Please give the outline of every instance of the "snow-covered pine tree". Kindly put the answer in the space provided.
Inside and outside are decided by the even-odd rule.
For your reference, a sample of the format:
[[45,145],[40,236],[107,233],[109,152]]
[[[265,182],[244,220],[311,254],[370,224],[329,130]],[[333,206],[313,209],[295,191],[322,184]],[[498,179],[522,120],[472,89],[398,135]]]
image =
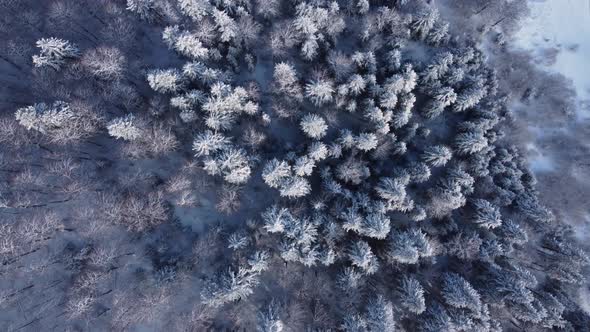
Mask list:
[[378,140],[377,136],[373,133],[362,133],[360,134],[353,139],[355,139],[356,147],[360,150],[365,152],[370,151],[376,148],[378,144]]
[[315,114],[308,114],[302,118],[301,123],[300,121],[300,126],[304,133],[309,137],[313,139],[320,139],[325,136],[327,132],[328,126],[323,118]]
[[421,155],[421,159],[433,167],[438,167],[445,166],[452,157],[452,153],[451,149],[443,145],[438,145],[436,146],[427,147]]
[[426,309],[424,293],[424,290],[419,281],[412,277],[404,276],[398,289],[401,305],[407,310],[413,313],[418,315],[423,313]]
[[163,39],[168,45],[182,55],[195,60],[206,60],[209,55],[209,51],[201,41],[198,35],[185,31],[181,31],[178,26],[168,26],[163,33]]
[[239,267],[235,270],[230,268],[226,273],[222,273],[213,280],[211,280],[204,285],[201,293],[201,297],[204,303],[213,307],[219,307],[229,302],[237,301],[246,297],[252,294],[255,286],[259,283],[259,272],[253,271],[246,267]]
[[287,179],[283,184],[279,190],[281,196],[289,198],[296,198],[305,196],[311,193],[311,186],[308,180],[302,177],[294,176]]
[[413,32],[420,40],[424,40],[435,25],[439,18],[439,14],[438,10],[434,7],[427,6],[421,9],[413,18],[411,27]]
[[488,141],[483,132],[478,130],[479,131],[471,131],[458,134],[455,139],[455,146],[458,152],[462,154],[473,154],[478,152],[482,150],[488,146]]
[[388,252],[387,254],[389,259],[394,262],[398,262],[404,264],[417,264],[420,258],[433,256],[434,252],[433,248],[429,240],[421,229],[411,229],[407,231],[393,231],[390,236]]
[[319,107],[332,101],[334,96],[335,91],[332,81],[323,79],[325,80],[316,80],[312,81],[306,85],[305,90],[306,96],[315,106]]
[[127,0],[127,9],[137,15],[142,19],[147,21],[151,21],[156,17],[157,9],[154,0]]
[[469,282],[459,275],[454,273],[447,273],[443,275],[442,291],[442,295],[448,305],[457,308],[466,308],[478,313],[482,306],[480,296],[476,290],[471,286]]
[[281,187],[284,182],[292,176],[292,170],[290,165],[285,161],[280,161],[275,158],[267,162],[262,172],[263,181],[272,188],[277,188]]
[[178,4],[181,11],[186,15],[190,17],[193,21],[197,22],[201,22],[204,17],[208,16],[212,9],[211,3],[207,0],[178,0]]
[[488,201],[483,199],[475,199],[472,204],[475,208],[474,216],[472,221],[478,226],[491,229],[492,228],[496,228],[502,224],[501,216],[500,212],[498,208]]
[[197,135],[193,142],[193,150],[197,157],[206,156],[212,155],[229,147],[231,142],[229,138],[226,137],[220,133],[215,133],[209,130],[202,133]]
[[382,295],[378,295],[377,298],[371,300],[367,306],[367,312],[366,317],[367,327],[369,331],[396,331],[396,325],[393,306],[391,302],[386,300]]
[[178,69],[168,69],[164,70],[160,69],[156,69],[148,72],[147,77],[148,82],[151,88],[156,91],[160,93],[174,93],[179,92],[185,88],[186,84],[186,80]]
[[273,77],[277,85],[276,89],[280,92],[285,94],[297,100],[302,100],[303,96],[302,93],[302,89],[298,82],[297,74],[293,66],[284,62],[282,62],[275,65]]
[[379,263],[377,259],[368,243],[358,240],[359,241],[353,242],[347,253],[348,253],[348,257],[351,261],[353,266],[360,268],[363,272],[369,275],[375,273],[379,268]]

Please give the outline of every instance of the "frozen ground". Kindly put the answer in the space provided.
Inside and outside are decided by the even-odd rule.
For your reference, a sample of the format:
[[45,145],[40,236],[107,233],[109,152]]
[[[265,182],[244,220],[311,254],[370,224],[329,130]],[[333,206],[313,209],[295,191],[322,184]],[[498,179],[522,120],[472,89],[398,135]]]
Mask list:
[[577,118],[585,120],[590,120],[590,0],[530,0],[529,4],[531,11],[531,16],[523,21],[521,30],[517,33],[515,46],[532,51],[538,64],[548,70],[560,73],[572,80],[578,97]]

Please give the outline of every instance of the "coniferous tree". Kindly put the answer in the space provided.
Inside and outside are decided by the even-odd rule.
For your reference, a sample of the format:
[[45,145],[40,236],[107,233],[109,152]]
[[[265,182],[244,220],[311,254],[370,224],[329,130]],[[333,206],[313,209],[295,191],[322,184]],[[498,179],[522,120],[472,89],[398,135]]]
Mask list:
[[356,146],[359,150],[364,151],[368,151],[372,150],[376,148],[378,143],[378,140],[376,135],[372,133],[362,133],[355,137]]
[[214,154],[227,148],[230,146],[230,140],[226,137],[219,133],[215,133],[208,130],[198,135],[193,142],[193,150],[196,156],[208,156]]
[[385,300],[383,296],[379,295],[377,298],[370,301],[367,307],[366,322],[367,320],[367,327],[369,331],[395,331],[396,327],[394,315],[393,306],[389,301]]
[[196,22],[200,22],[204,17],[208,16],[212,8],[210,2],[205,0],[178,0],[179,7],[183,13],[189,17]]
[[441,145],[437,146],[428,147],[421,156],[422,160],[427,163],[434,167],[438,167],[445,166],[452,157],[452,152],[449,148]]
[[[512,55],[508,48],[482,42],[480,34],[493,25],[508,36],[525,0],[432,3],[428,0],[366,1],[193,0],[55,1],[39,7],[33,0],[0,1],[3,17],[0,29],[7,38],[0,53],[5,71],[4,103],[16,105],[15,118],[0,119],[0,206],[5,220],[0,227],[1,274],[8,280],[0,285],[3,326],[12,331],[45,325],[64,330],[79,330],[86,320],[116,330],[143,329],[160,330],[164,324],[181,331],[236,330],[264,331],[334,329],[357,331],[500,331],[507,328],[584,330],[589,319],[576,302],[590,260],[557,214],[543,205],[525,155],[512,145],[506,126],[512,119],[510,99],[527,88],[512,76],[524,69],[539,87],[525,98],[542,106],[545,82],[520,57],[487,57],[488,52]],[[33,56],[33,66],[42,68],[24,76],[31,54],[30,36],[59,35],[37,41],[41,52]],[[201,292],[200,300],[189,309],[177,297],[195,298],[190,286]],[[230,221],[212,225],[205,222],[218,219],[220,212]],[[31,98],[50,102],[26,106]],[[474,21],[483,24],[481,32],[471,26]]]
[[425,39],[428,34],[434,26],[439,18],[439,14],[437,8],[427,7],[417,13],[412,23],[411,28],[418,38],[422,40]]
[[328,127],[324,119],[317,115],[313,114],[308,114],[302,118],[300,124],[301,128],[305,134],[311,138],[315,139],[319,139],[325,136],[327,131]]
[[313,81],[307,84],[305,88],[306,97],[310,99],[313,104],[318,107],[330,102],[333,100],[333,96],[335,92],[332,82],[327,80],[316,80],[318,81]]
[[403,307],[407,310],[418,315],[424,312],[426,309],[424,294],[424,290],[420,283],[415,279],[411,277],[404,277],[398,289],[400,296],[400,300]]
[[225,273],[219,275],[216,279],[207,283],[202,291],[201,296],[204,302],[210,306],[217,307],[230,302],[242,299],[253,293],[253,287],[259,283],[259,272],[250,270],[248,267],[240,267],[236,270],[230,269]]
[[482,304],[481,301],[480,296],[474,288],[462,277],[454,273],[448,273],[443,276],[442,290],[442,295],[448,305],[458,308],[467,308],[477,313],[480,309]]
[[156,14],[157,9],[154,0],[127,0],[127,10],[131,11],[140,17],[141,19],[149,21],[153,20]]
[[347,332],[359,332],[366,331],[367,329],[367,323],[365,319],[361,315],[355,314],[357,315],[347,315],[344,321],[341,326],[341,329]]
[[353,265],[359,268],[367,274],[372,274],[376,272],[379,268],[379,264],[376,257],[373,253],[370,247],[367,242],[361,241],[356,241],[352,245],[348,251],[348,256],[351,261]]
[[273,77],[275,81],[278,85],[277,90],[282,93],[284,93],[298,100],[302,99],[302,89],[298,82],[297,74],[293,66],[287,63],[282,62],[276,65],[275,65]]
[[488,228],[494,228],[499,226],[502,224],[501,215],[497,207],[496,207],[489,202],[485,200],[481,199],[473,200],[473,204],[476,210],[473,221],[476,224],[481,227]]
[[185,31],[180,31],[179,26],[170,26],[165,29],[163,33],[163,39],[168,45],[182,55],[197,60],[206,60],[209,55],[209,51],[202,43],[198,35]]
[[460,153],[465,154],[473,154],[478,152],[482,150],[488,146],[488,142],[486,138],[481,131],[473,131],[469,132],[458,134],[455,140],[455,146]]
[[147,77],[148,82],[151,88],[158,92],[163,93],[175,93],[183,90],[186,84],[186,81],[180,72],[176,69],[170,69],[164,70],[159,69],[148,72]]
[[417,264],[420,258],[433,256],[434,252],[433,248],[429,240],[423,232],[419,229],[412,229],[408,231],[393,231],[390,236],[389,241],[389,247],[387,253],[388,258],[392,261],[404,264]]

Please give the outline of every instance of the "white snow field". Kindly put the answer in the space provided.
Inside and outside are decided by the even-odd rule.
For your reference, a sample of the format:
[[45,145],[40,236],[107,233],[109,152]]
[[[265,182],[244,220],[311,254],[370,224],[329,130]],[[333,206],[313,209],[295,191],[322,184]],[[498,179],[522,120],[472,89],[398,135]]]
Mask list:
[[522,22],[522,28],[516,35],[515,46],[532,51],[540,66],[548,70],[560,73],[572,80],[578,97],[578,104],[577,117],[581,120],[590,119],[590,0],[530,0],[529,5],[532,14]]

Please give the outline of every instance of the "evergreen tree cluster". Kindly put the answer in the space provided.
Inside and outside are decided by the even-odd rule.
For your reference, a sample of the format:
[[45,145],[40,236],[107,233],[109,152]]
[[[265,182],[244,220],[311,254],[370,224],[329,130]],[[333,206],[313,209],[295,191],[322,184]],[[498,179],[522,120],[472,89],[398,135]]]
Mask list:
[[[28,52],[38,99],[31,103],[15,103],[10,117],[0,122],[0,178],[0,211],[9,218],[0,224],[0,278],[8,280],[0,291],[0,306],[27,306],[0,316],[10,331],[33,327],[64,311],[56,330],[126,330],[174,322],[176,330],[321,331],[535,331],[550,330],[584,331],[590,320],[578,302],[590,261],[569,227],[542,204],[524,154],[505,132],[513,118],[509,94],[476,37],[454,35],[453,20],[445,18],[433,0],[127,0],[125,4],[100,0],[85,12],[99,29],[88,28],[73,13],[80,9],[68,1],[57,1],[47,8],[52,18],[42,25],[30,23],[39,53]],[[157,50],[135,49],[109,28],[120,17],[119,26]],[[54,26],[60,19],[73,24],[69,40]],[[498,10],[518,1],[490,1]],[[20,311],[34,312],[32,321],[21,322]],[[11,11],[21,7],[7,0],[0,5]],[[24,65],[0,56],[17,71]],[[219,192],[219,202],[212,204],[211,194]],[[225,223],[202,226],[211,219]]]

